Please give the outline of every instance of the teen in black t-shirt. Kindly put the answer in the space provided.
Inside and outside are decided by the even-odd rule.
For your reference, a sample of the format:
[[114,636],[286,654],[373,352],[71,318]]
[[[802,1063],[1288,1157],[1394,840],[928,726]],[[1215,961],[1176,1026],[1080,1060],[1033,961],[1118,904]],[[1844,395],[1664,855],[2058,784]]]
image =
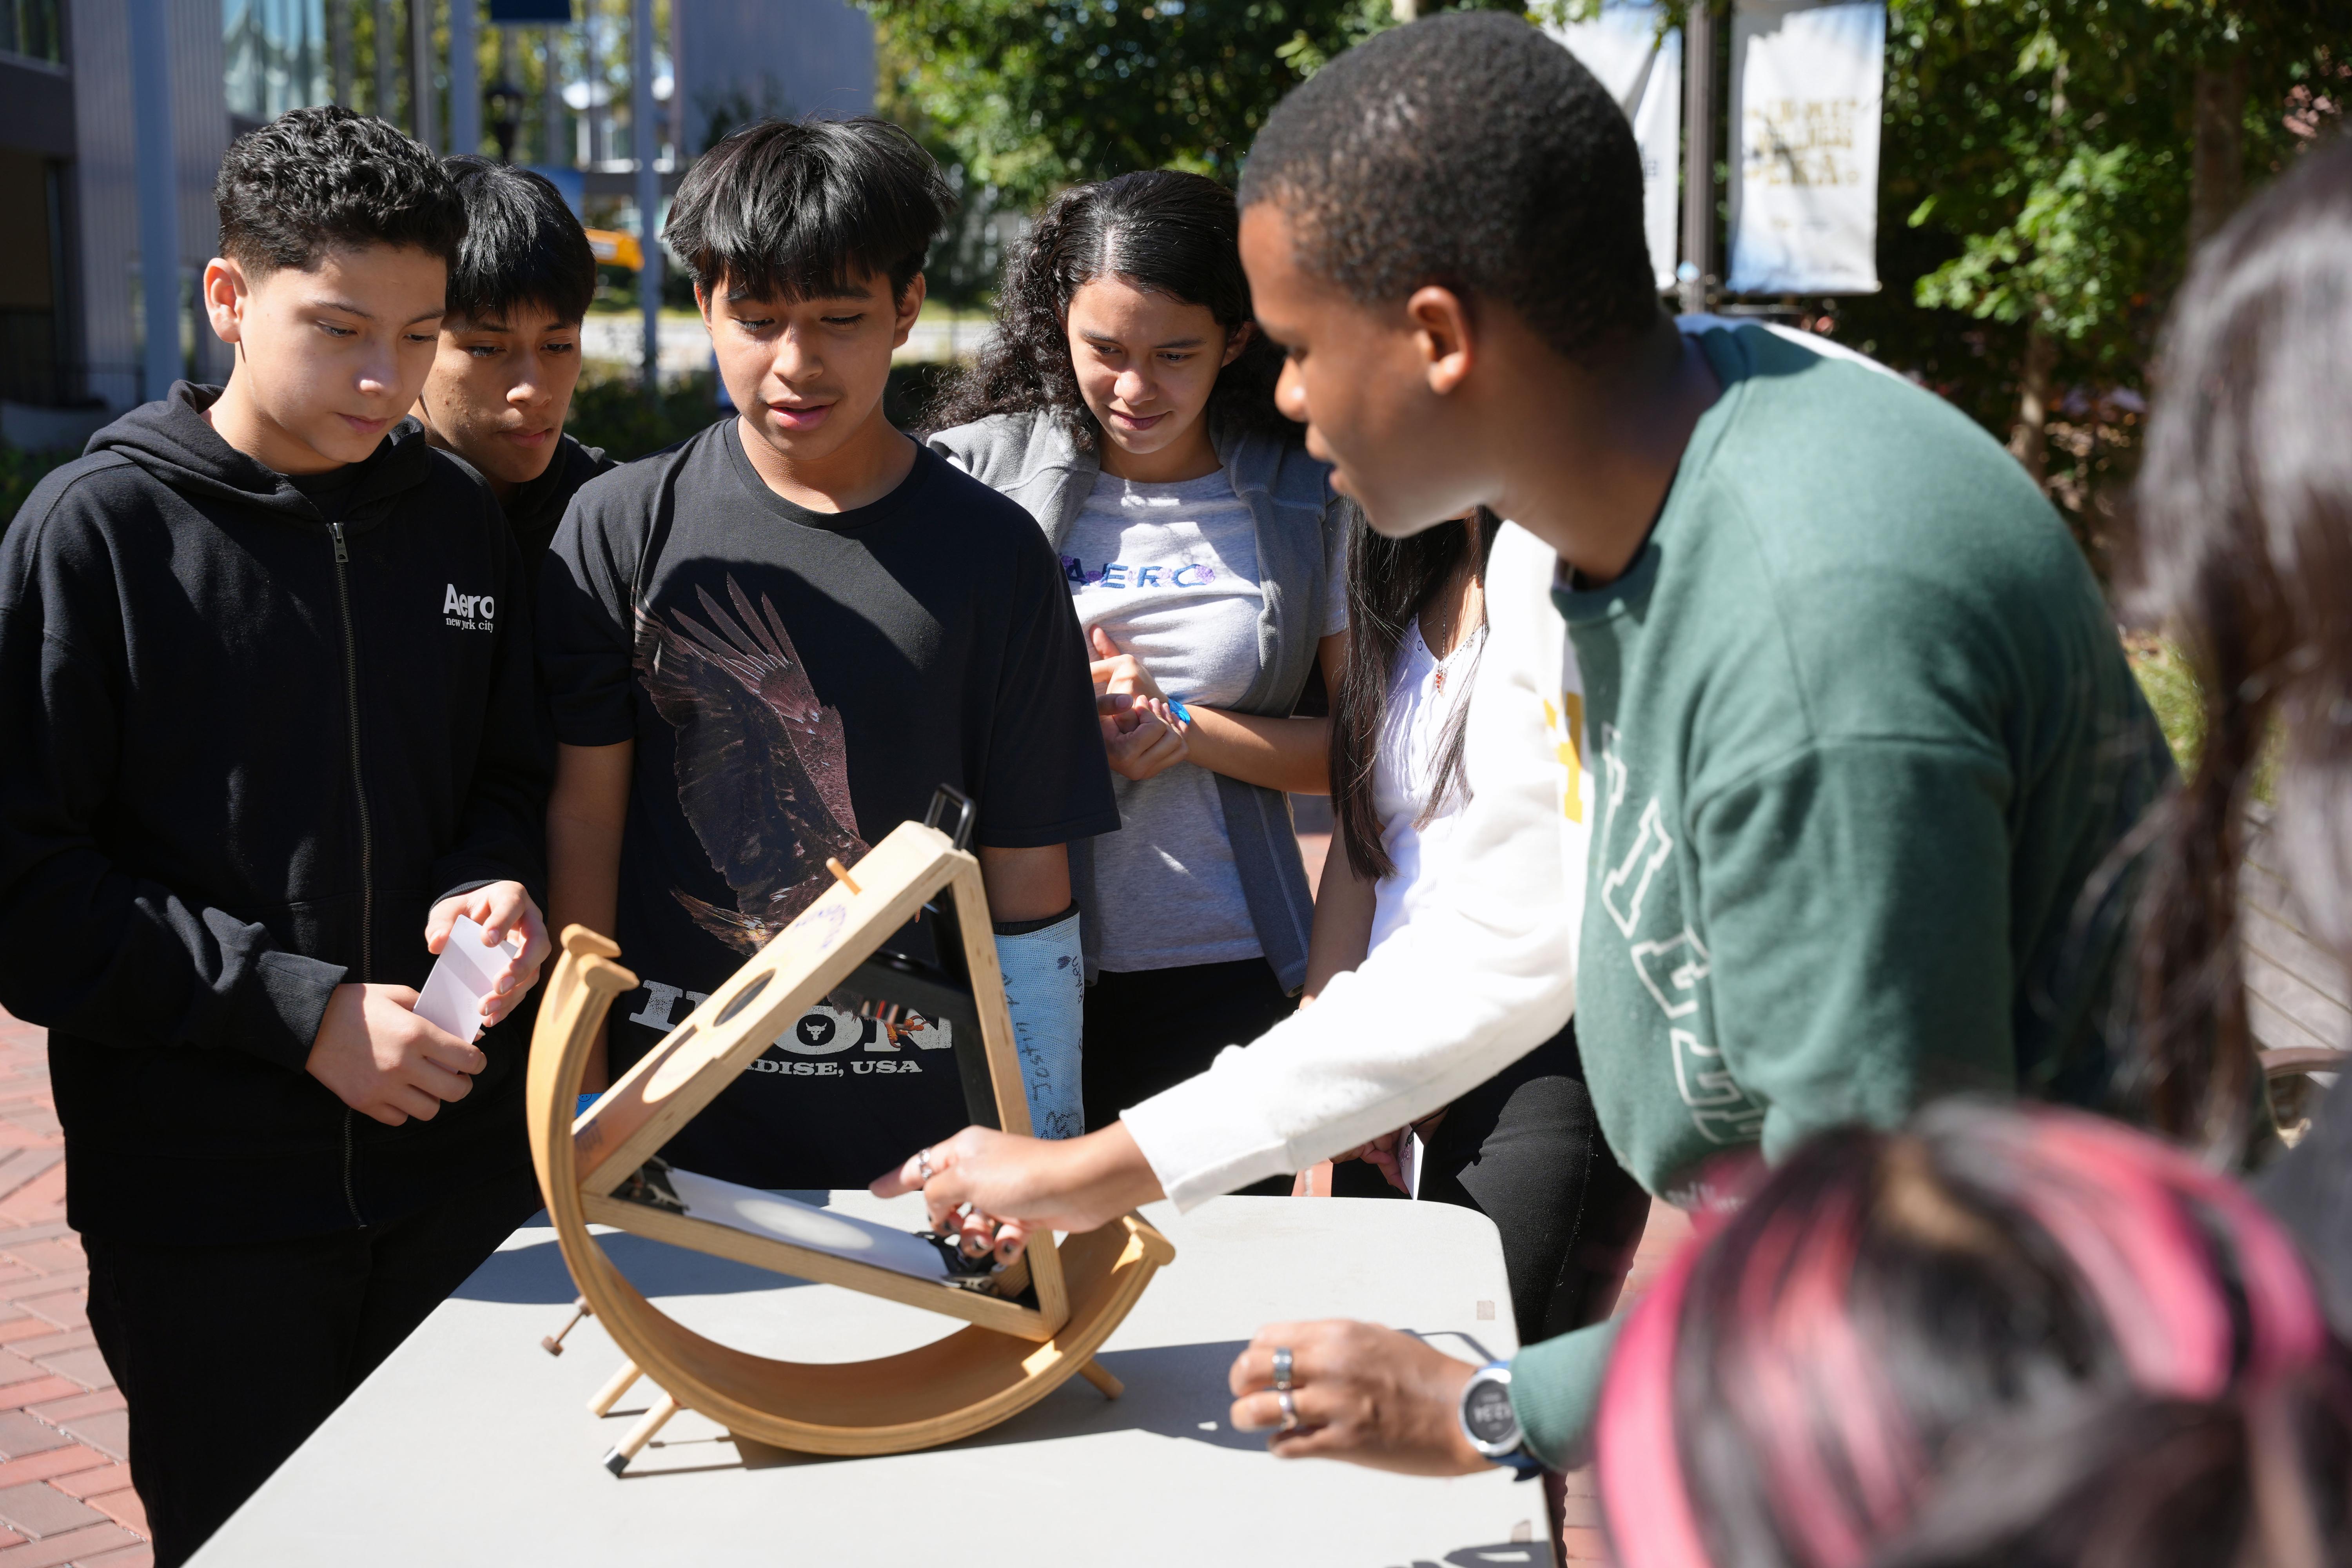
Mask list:
[[[543,596],[541,647],[560,738],[567,747],[634,742],[634,779],[621,854],[616,941],[646,986],[614,1005],[610,1061],[617,1076],[831,883],[826,857],[851,863],[903,820],[921,817],[937,784],[952,784],[980,802],[978,844],[1015,849],[1055,845],[1117,826],[1077,631],[1054,554],[1021,508],[925,450],[899,485],[874,503],[834,514],[810,510],[771,491],[747,459],[736,421],[726,420],[663,456],[627,467],[583,489],[558,536]],[[921,1027],[899,1040],[876,1024],[821,1008],[805,1016],[672,1145],[680,1164],[765,1187],[845,1185],[902,1141],[952,1134],[966,1118],[942,1029]],[[927,928],[915,926],[892,944],[913,953]]]
[[[1076,1069],[1076,942],[1064,844],[1118,826],[1078,629],[1054,552],[1024,510],[888,426],[879,401],[890,354],[920,308],[920,263],[944,204],[935,167],[894,127],[866,121],[755,126],[715,148],[680,188],[667,236],[693,268],[727,384],[742,416],[583,487],[552,542],[541,584],[541,656],[561,750],[550,824],[551,916],[612,932],[645,984],[613,1008],[607,1063],[617,1077],[830,884],[827,857],[851,863],[949,784],[978,801],[976,840],[1003,952],[1007,923],[1059,930],[1069,950],[1067,1068]],[[769,1188],[858,1185],[910,1145],[952,1134],[968,1119],[943,1026],[898,1031],[821,1007],[804,1016],[669,1145],[667,1155],[696,1172]],[[830,184],[857,235],[814,226],[791,193]],[[927,958],[929,928],[915,926],[892,944]]]

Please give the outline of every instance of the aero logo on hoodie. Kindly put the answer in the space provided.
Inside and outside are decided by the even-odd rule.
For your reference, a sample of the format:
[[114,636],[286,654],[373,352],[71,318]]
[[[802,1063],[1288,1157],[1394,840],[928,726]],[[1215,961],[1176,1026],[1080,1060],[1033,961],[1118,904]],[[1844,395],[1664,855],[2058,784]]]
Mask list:
[[452,584],[446,586],[443,609],[446,626],[462,630],[488,632],[494,630],[492,623],[496,606],[494,597],[485,595],[461,595]]

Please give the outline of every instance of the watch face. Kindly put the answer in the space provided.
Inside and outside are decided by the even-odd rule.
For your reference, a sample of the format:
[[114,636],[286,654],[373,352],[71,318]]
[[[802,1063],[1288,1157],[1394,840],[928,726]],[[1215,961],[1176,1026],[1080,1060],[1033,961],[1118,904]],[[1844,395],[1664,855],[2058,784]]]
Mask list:
[[1516,1443],[1520,1435],[1519,1425],[1512,1407],[1507,1386],[1491,1380],[1482,1379],[1475,1381],[1468,1391],[1464,1408],[1465,1424],[1475,1441],[1493,1447],[1507,1447]]

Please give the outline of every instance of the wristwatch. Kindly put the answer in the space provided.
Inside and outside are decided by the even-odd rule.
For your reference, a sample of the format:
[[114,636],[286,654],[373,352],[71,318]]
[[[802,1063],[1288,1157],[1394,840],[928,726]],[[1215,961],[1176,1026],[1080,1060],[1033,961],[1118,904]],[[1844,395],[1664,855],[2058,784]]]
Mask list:
[[1461,1396],[1460,1418],[1465,1436],[1474,1449],[1491,1463],[1518,1470],[1522,1478],[1541,1472],[1542,1465],[1523,1450],[1523,1432],[1510,1397],[1511,1373],[1508,1363],[1496,1360],[1473,1373]]

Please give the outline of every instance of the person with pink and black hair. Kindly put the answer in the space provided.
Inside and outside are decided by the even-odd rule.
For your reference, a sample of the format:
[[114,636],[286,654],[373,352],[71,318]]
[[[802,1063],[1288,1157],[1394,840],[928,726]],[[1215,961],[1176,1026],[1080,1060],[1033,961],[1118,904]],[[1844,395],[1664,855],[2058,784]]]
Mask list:
[[[2352,1543],[2346,1464],[2352,1400],[2313,1284],[2290,1238],[2243,1189],[2171,1145],[2082,1112],[1948,1101],[1896,1132],[1855,1129],[1824,1134],[1795,1154],[1709,1237],[1688,1247],[1629,1315],[1603,1384],[1595,1431],[1600,1500],[1619,1568],[1853,1568],[1874,1563],[2343,1562]],[[2247,1430],[2277,1436],[2265,1487],[2253,1484]],[[2240,1433],[2237,1464],[2197,1447],[2215,1428]]]

